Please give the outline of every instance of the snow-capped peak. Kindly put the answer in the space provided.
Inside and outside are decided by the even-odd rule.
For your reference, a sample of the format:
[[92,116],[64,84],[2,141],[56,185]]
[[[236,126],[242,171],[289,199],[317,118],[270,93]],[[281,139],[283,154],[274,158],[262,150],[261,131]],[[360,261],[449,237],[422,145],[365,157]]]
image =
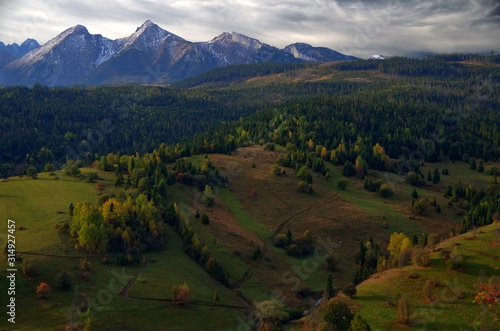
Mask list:
[[153,49],[160,45],[163,40],[168,37],[172,37],[176,39],[183,40],[182,38],[175,35],[163,29],[154,23],[150,20],[146,20],[141,26],[136,29],[136,32],[129,37],[120,40],[124,42],[123,46],[122,51],[127,49],[134,48],[138,48]]
[[261,48],[263,44],[258,40],[253,38],[248,37],[244,35],[234,32],[230,33],[230,37],[232,41],[240,44],[245,46],[249,48],[256,49],[256,50]]
[[373,54],[368,58],[370,59],[381,60],[385,60],[385,57],[381,55],[377,54]]

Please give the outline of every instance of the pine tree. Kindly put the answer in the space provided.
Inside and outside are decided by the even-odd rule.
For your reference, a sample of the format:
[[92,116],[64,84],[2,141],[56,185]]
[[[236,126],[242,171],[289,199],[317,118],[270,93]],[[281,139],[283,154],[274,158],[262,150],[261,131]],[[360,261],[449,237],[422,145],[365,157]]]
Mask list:
[[481,160],[478,168],[477,171],[481,173],[484,172],[484,165],[482,160]]
[[214,292],[212,301],[216,303],[220,301],[220,297],[219,297],[217,289],[215,289]]
[[438,168],[435,168],[433,175],[432,180],[434,184],[438,184],[440,180],[440,176]]
[[413,199],[418,199],[419,197],[418,193],[417,193],[416,189],[414,189],[411,196],[412,196]]
[[475,159],[472,159],[470,162],[470,170],[476,170],[476,163]]
[[285,247],[286,247],[290,246],[293,242],[293,239],[292,234],[289,228],[286,233],[285,242]]
[[205,213],[203,213],[201,218],[202,224],[207,225],[211,222],[210,221],[208,215]]
[[428,181],[432,181],[432,177],[430,169],[428,171],[428,176],[427,177]]
[[91,310],[91,307],[89,306],[85,315],[84,331],[97,331],[98,329],[97,321]]
[[326,295],[329,300],[334,295],[333,278],[331,274],[328,274],[326,284]]

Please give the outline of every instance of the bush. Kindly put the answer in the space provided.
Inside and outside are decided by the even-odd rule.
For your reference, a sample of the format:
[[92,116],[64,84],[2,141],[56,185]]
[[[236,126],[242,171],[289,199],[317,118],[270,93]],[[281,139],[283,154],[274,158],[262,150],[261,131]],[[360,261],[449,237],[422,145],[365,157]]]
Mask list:
[[285,247],[286,243],[286,238],[285,234],[278,234],[275,238],[273,242],[273,245],[276,247],[282,248]]
[[208,207],[213,207],[215,204],[215,199],[216,195],[213,189],[208,185],[206,185],[204,190],[203,193],[203,204]]
[[494,175],[499,173],[497,168],[494,166],[490,165],[485,167],[485,173],[489,174],[490,175]]
[[418,200],[414,200],[412,207],[413,214],[414,213],[418,215],[423,215],[423,214],[425,210],[425,200],[421,199],[416,199]]
[[338,181],[340,182],[337,182],[337,188],[341,190],[346,190],[347,187],[349,182],[348,181],[348,180],[344,178]]
[[265,150],[274,151],[275,149],[275,144],[271,142],[269,142],[265,144],[264,147]]
[[24,275],[29,279],[33,279],[37,277],[40,273],[40,265],[38,261],[39,260],[35,260],[28,258],[24,258],[22,264],[22,270]]
[[297,291],[297,293],[296,294],[299,299],[303,299],[308,297],[312,295],[313,293],[313,292],[309,287],[305,286],[301,286]]
[[334,301],[329,303],[324,314],[324,319],[328,324],[328,325],[336,330],[348,330],[351,323],[354,317],[346,303],[339,301]]
[[297,191],[300,193],[307,193],[309,189],[309,185],[305,182],[304,181],[300,181],[297,185]]
[[300,257],[302,254],[302,252],[298,245],[294,244],[292,244],[287,247],[287,253],[291,256],[296,257]]
[[271,165],[271,170],[270,172],[276,176],[282,176],[282,170],[280,166],[277,164],[275,163]]
[[58,275],[56,279],[56,282],[59,288],[60,288],[63,290],[67,290],[72,286],[72,282],[73,276],[70,272],[63,270]]
[[172,287],[172,299],[173,303],[180,304],[188,304],[190,301],[190,290],[187,284],[185,282],[184,284]]
[[426,267],[430,265],[430,253],[428,249],[420,248],[414,248],[412,256],[412,263],[418,266]]
[[354,299],[356,295],[357,291],[357,289],[355,285],[351,283],[350,284],[346,284],[343,288],[342,291],[344,294],[352,299]]
[[409,298],[408,296],[404,296],[400,298],[398,302],[397,317],[398,322],[399,322],[404,325],[409,325],[410,321],[410,317],[412,313],[413,309]]
[[413,172],[409,172],[406,177],[405,181],[411,185],[419,187],[425,184],[425,182],[417,173]]
[[429,301],[433,301],[432,300],[434,289],[436,286],[437,285],[433,280],[427,279],[425,284],[423,288],[422,289],[422,293],[425,299]]
[[350,327],[349,331],[369,331],[373,330],[371,328],[365,320],[358,314],[357,314],[352,321]]
[[37,286],[36,290],[37,298],[46,300],[52,291],[51,286],[44,282],[42,282]]
[[379,191],[382,197],[387,198],[391,198],[394,194],[393,190],[386,184],[382,184],[380,187],[380,191]]

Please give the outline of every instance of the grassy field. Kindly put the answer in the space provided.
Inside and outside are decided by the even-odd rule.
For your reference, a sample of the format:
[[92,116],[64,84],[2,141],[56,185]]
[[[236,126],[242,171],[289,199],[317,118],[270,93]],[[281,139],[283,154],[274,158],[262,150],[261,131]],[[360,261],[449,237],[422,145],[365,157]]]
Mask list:
[[[207,330],[234,330],[244,315],[240,309],[227,308],[223,305],[245,306],[244,302],[233,293],[216,282],[199,266],[193,262],[183,253],[179,238],[174,232],[170,233],[171,240],[166,250],[148,255],[153,262],[139,276],[139,282],[129,290],[131,295],[147,298],[170,299],[169,292],[173,284],[188,283],[193,290],[194,300],[198,303],[208,302],[208,306],[196,305],[181,308],[166,301],[138,300],[121,296],[119,292],[128,281],[141,269],[142,265],[124,267],[100,264],[100,257],[90,257],[92,280],[88,282],[82,280],[78,266],[81,256],[87,255],[61,243],[55,228],[55,224],[61,224],[69,219],[68,211],[69,203],[83,200],[98,201],[94,184],[85,182],[80,178],[57,176],[41,173],[36,181],[28,177],[10,178],[0,184],[0,216],[2,220],[2,240],[6,240],[6,221],[9,217],[17,222],[16,240],[18,255],[24,259],[36,260],[40,267],[39,275],[32,281],[23,276],[19,261],[16,283],[16,325],[8,324],[5,318],[0,319],[0,330],[63,330],[65,326],[73,321],[79,323],[83,321],[83,314],[74,312],[72,308],[82,295],[86,296],[93,304],[100,329],[111,330],[158,330],[168,326],[168,330],[198,330],[201,324]],[[55,281],[60,270],[66,270],[74,274],[72,287],[68,292],[57,288]],[[48,301],[36,300],[35,287],[42,281],[46,282],[53,288]],[[6,265],[3,259],[0,275],[0,293],[7,293]],[[220,298],[219,307],[210,305],[216,287]],[[99,173],[111,187],[112,173]],[[4,308],[7,303],[7,296],[1,295],[0,303]],[[91,170],[83,169],[84,173]]]
[[[330,272],[324,268],[325,251],[321,243],[328,242],[338,263],[338,270],[332,273],[336,289],[352,281],[355,270],[355,259],[360,241],[372,237],[385,248],[392,233],[402,231],[409,235],[434,232],[446,235],[459,224],[461,210],[457,205],[447,206],[448,199],[443,197],[444,188],[461,180],[464,185],[486,186],[492,177],[470,170],[466,163],[444,163],[423,165],[422,172],[435,167],[450,169],[450,176],[442,176],[439,184],[416,189],[419,195],[429,200],[435,198],[442,208],[441,215],[428,207],[423,215],[413,216],[410,209],[412,186],[405,183],[403,177],[370,170],[369,179],[379,179],[392,185],[396,194],[389,200],[363,189],[363,180],[350,177],[347,190],[338,190],[337,183],[342,177],[342,168],[331,165],[332,178],[327,180],[315,175],[313,183],[314,195],[298,193],[295,170],[286,168],[287,175],[279,178],[269,173],[270,167],[285,150],[267,151],[258,145],[240,149],[231,155],[210,155],[210,159],[232,180],[227,188],[218,188],[214,207],[207,208],[196,203],[197,189],[179,184],[168,187],[168,200],[177,204],[182,213],[182,217],[228,271],[232,281],[240,286],[237,291],[221,286],[185,254],[177,234],[169,229],[169,241],[165,250],[145,254],[151,264],[123,267],[101,264],[98,256],[88,258],[92,263],[92,282],[82,280],[78,267],[79,258],[87,254],[62,242],[57,233],[57,226],[69,220],[69,203],[84,200],[98,202],[95,184],[85,182],[84,177],[74,178],[43,173],[35,180],[25,177],[10,178],[0,184],[0,216],[4,221],[9,217],[16,221],[17,250],[23,258],[38,260],[41,274],[34,280],[27,280],[19,271],[17,281],[18,322],[15,329],[0,319],[0,328],[8,330],[48,330],[61,329],[73,320],[81,323],[83,315],[71,313],[71,308],[83,294],[97,303],[96,315],[103,330],[157,330],[161,324],[172,330],[198,330],[201,324],[207,330],[234,330],[243,319],[249,302],[278,298],[289,305],[306,309],[314,304],[314,298],[298,299],[297,290],[306,288],[319,294],[324,290],[326,277]],[[455,237],[438,247],[432,258],[432,268],[405,267],[374,276],[359,286],[358,298],[354,304],[376,330],[390,330],[402,328],[395,321],[396,312],[386,298],[402,293],[410,293],[415,310],[414,321],[410,329],[444,330],[462,323],[469,326],[480,313],[480,307],[471,303],[474,285],[479,278],[499,274],[498,246],[486,247],[484,243],[491,241],[497,230],[493,227],[480,230],[476,240],[467,240],[466,236]],[[288,256],[284,249],[273,247],[271,240],[278,234],[285,234],[289,229],[295,238],[308,230],[320,255],[300,258]],[[439,252],[455,241],[459,244],[469,264],[463,272],[446,270]],[[193,304],[187,307],[169,303],[171,287],[185,282],[191,288]],[[442,285],[436,289],[436,300],[432,302],[423,301],[420,292],[427,279],[439,279]],[[68,293],[55,287],[55,280],[60,270],[67,270],[74,274],[74,285]],[[35,288],[41,280],[54,285],[50,300],[42,301],[35,299]],[[108,185],[107,193],[117,192],[113,184],[114,173],[98,172]],[[197,209],[210,216],[210,224],[204,225],[194,216]],[[0,290],[4,293],[7,285],[4,268],[0,273]],[[255,262],[251,254],[258,245],[265,253]],[[125,296],[118,293],[131,279],[132,284]],[[465,293],[465,299],[458,299],[451,294],[460,291]],[[205,156],[192,157],[194,164],[201,164]],[[216,306],[212,301],[216,288],[220,299]],[[2,223],[2,240],[6,239],[6,224]],[[409,273],[417,273],[418,279],[408,279]],[[83,168],[83,173],[96,170]],[[3,295],[0,304],[7,304]],[[238,290],[247,300],[240,299]]]
[[[476,292],[474,286],[481,282],[488,282],[489,277],[500,275],[500,242],[498,234],[500,230],[500,222],[482,228],[474,240],[471,232],[450,239],[437,246],[436,251],[431,257],[431,266],[426,268],[411,266],[400,269],[394,269],[375,275],[358,286],[357,302],[361,307],[360,314],[367,320],[374,330],[396,330],[402,327],[396,323],[396,308],[388,304],[388,298],[400,294],[409,295],[413,306],[412,323],[408,330],[439,330],[472,329],[473,323],[481,320],[484,307],[473,302]],[[440,253],[444,249],[450,250],[454,245],[458,245],[466,258],[466,264],[463,270],[456,271],[447,269]],[[423,297],[422,289],[428,279],[435,280],[440,285],[433,290],[432,300],[428,300]],[[409,278],[410,273],[415,276]]]

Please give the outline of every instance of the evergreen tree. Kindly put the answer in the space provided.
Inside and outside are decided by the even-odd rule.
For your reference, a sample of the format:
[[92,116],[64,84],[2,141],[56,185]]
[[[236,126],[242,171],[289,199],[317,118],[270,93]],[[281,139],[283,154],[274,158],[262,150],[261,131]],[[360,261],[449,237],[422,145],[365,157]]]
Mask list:
[[470,164],[470,170],[476,170],[476,163],[475,159],[471,159]]
[[286,233],[285,242],[285,247],[286,247],[290,246],[293,242],[292,234],[289,228]]
[[418,199],[419,197],[418,193],[417,193],[416,189],[414,189],[411,195],[412,199]]
[[329,299],[334,296],[333,278],[331,274],[328,274],[326,282],[326,293],[327,299]]
[[434,171],[433,175],[432,180],[434,184],[438,184],[440,180],[440,174],[438,168],[435,168]]

